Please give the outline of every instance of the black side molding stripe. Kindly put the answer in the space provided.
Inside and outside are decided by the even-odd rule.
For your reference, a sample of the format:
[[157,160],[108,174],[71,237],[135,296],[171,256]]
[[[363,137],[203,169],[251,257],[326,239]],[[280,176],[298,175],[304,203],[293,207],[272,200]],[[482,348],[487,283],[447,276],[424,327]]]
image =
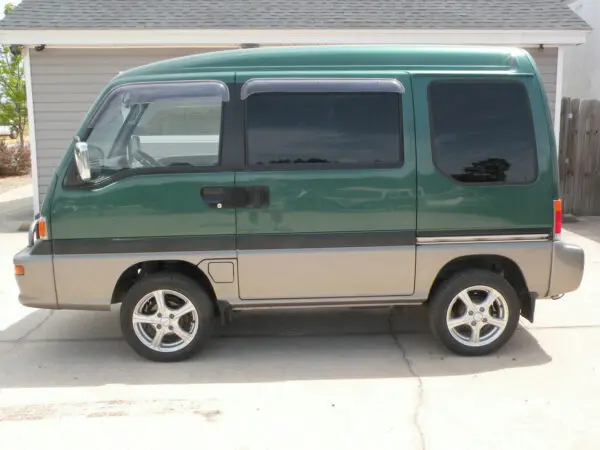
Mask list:
[[31,254],[34,255],[51,255],[52,253],[52,241],[50,240],[40,240],[35,243],[31,249]]
[[343,233],[328,233],[268,234],[237,235],[237,250],[301,249],[314,248],[372,247],[401,246],[416,245],[416,236],[414,231],[397,231],[399,232]]
[[199,236],[155,237],[146,238],[92,239],[61,239],[52,241],[54,253],[56,255],[93,254],[128,253],[152,253],[175,252],[193,252],[220,251],[235,250],[235,235],[215,235],[213,236]]
[[[227,251],[236,250],[236,235],[215,235],[215,236],[187,237],[168,237],[105,239],[63,239],[48,241],[42,245],[43,241],[37,244],[34,250],[35,254],[51,254],[53,249],[55,255],[130,253],[145,253]],[[344,233],[272,235],[243,235],[237,236],[237,249],[244,250],[291,249],[314,248],[353,247],[406,246],[415,245],[416,237],[413,231],[405,232],[353,233]]]
[[528,228],[524,229],[435,231],[417,232],[413,231],[330,233],[265,234],[225,235],[130,238],[64,239],[37,242],[31,251],[35,255],[69,255],[135,253],[201,252],[218,251],[251,250],[341,248],[405,246],[416,245],[417,238],[496,236],[552,234],[552,228]]

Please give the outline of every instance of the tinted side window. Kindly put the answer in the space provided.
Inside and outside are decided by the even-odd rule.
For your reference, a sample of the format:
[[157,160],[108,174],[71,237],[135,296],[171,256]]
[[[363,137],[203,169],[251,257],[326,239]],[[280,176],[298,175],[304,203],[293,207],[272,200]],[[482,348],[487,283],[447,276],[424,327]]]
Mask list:
[[440,171],[458,181],[464,183],[528,183],[534,181],[537,176],[536,144],[532,117],[526,89],[523,84],[516,82],[467,82],[436,81],[429,85],[429,105],[430,109],[432,149],[435,164]]
[[247,147],[249,164],[255,166],[290,164],[327,164],[332,165],[349,164],[374,166],[389,164],[401,164],[403,160],[402,122],[400,96],[396,93],[265,93],[250,96],[246,102]]

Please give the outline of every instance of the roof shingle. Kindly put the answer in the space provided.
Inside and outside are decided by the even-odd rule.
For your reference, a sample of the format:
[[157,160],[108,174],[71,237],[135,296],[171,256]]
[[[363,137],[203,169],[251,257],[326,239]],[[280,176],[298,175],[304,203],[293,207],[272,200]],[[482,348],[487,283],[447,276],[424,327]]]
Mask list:
[[0,28],[7,29],[414,29],[434,29],[555,30],[589,30],[588,24],[569,8],[558,0],[305,0],[299,1],[279,0],[35,0],[23,0],[0,24]]

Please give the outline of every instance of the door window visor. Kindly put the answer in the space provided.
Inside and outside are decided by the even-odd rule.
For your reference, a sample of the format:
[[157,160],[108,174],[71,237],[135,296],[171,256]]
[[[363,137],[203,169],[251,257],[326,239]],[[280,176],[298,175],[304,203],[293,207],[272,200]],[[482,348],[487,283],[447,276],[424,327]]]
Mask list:
[[244,100],[253,94],[270,93],[319,93],[372,92],[382,92],[404,94],[404,87],[399,80],[391,78],[378,78],[350,79],[342,78],[338,79],[326,78],[261,78],[247,80],[243,85],[241,89],[241,99]]
[[[138,104],[151,103],[163,99],[189,98],[192,97],[208,97],[219,99],[223,102],[229,102],[230,98],[229,90],[227,86],[224,82],[217,80],[203,80],[201,81],[173,82],[160,82],[128,84],[122,85],[114,89],[107,97],[109,103],[117,99],[121,104],[123,110],[127,111],[132,104]],[[90,127],[93,127],[95,123],[100,117],[106,108],[100,107],[90,121]]]

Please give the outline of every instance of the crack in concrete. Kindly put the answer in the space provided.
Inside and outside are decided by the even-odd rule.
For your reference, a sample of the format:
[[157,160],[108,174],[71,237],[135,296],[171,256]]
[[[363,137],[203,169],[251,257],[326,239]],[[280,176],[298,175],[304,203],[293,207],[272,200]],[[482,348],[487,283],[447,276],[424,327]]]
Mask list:
[[39,329],[51,318],[54,313],[54,310],[49,310],[49,312],[47,316],[35,326],[31,329],[27,331],[24,335],[13,341],[13,342],[17,343],[21,342],[25,340],[32,334]]
[[402,359],[405,361],[410,374],[417,380],[418,391],[417,400],[413,416],[413,424],[418,433],[420,442],[420,449],[426,450],[425,439],[424,433],[419,420],[424,400],[424,393],[423,380],[416,372],[411,361],[407,356],[406,349],[399,339],[398,334],[394,330],[393,318],[397,307],[392,307],[388,316],[389,328],[389,332],[393,339],[395,344],[401,352]]

